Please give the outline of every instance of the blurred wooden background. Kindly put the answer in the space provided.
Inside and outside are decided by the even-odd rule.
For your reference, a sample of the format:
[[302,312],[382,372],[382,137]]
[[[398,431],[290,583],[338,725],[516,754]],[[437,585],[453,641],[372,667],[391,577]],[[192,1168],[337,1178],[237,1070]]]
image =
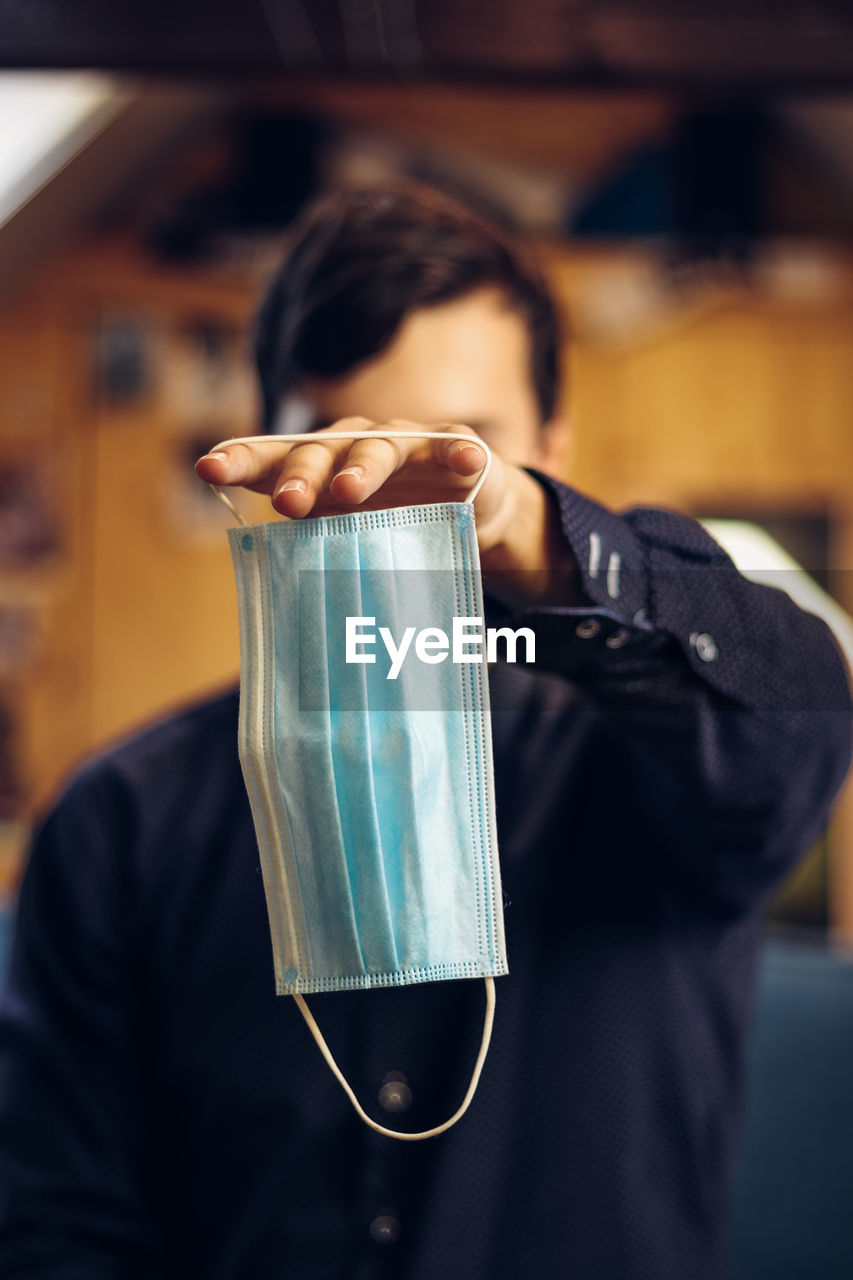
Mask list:
[[[0,233],[0,271],[10,282],[0,313],[0,449],[8,473],[32,478],[43,535],[41,550],[0,572],[0,606],[28,643],[0,675],[7,734],[15,738],[9,821],[0,825],[0,886],[12,884],[28,823],[80,756],[165,710],[237,679],[237,614],[225,532],[229,517],[192,475],[192,458],[220,439],[255,429],[256,400],[247,358],[247,333],[274,238],[212,258],[170,258],[152,247],[151,228],[209,174],[229,170],[228,130],[218,127],[182,137],[159,169],[133,164],[119,135],[95,139],[133,194],[115,207],[107,162],[82,192],[70,165]],[[359,176],[400,146],[443,149],[453,171],[477,175],[491,197],[520,192],[548,274],[570,320],[566,406],[574,427],[573,448],[563,465],[564,478],[609,505],[664,504],[696,515],[763,514],[826,522],[829,585],[842,606],[853,609],[853,430],[853,253],[827,183],[784,153],[773,170],[774,226],[745,273],[724,259],[669,259],[658,241],[573,236],[553,223],[555,174],[578,187],[598,183],[635,148],[661,146],[678,115],[678,103],[661,93],[628,94],[615,104],[599,96],[495,89],[294,84],[264,88],[254,102],[317,113],[327,127],[374,131],[374,142],[350,154],[346,176]],[[853,814],[849,795],[840,809],[833,841],[831,915],[840,933],[853,940]],[[175,117],[198,124],[218,95],[179,92]],[[75,190],[74,219],[59,236],[63,201]],[[168,94],[154,107],[159,130],[169,118]]]

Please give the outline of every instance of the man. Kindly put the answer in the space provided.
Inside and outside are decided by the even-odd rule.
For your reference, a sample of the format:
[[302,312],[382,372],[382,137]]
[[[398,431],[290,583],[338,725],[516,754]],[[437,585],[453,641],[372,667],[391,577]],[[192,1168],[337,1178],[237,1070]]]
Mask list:
[[[495,664],[490,673],[499,831],[510,976],[501,978],[493,1043],[472,1108],[456,1127],[429,1143],[397,1143],[361,1124],[318,1053],[292,1000],[274,996],[269,932],[254,835],[236,756],[236,694],[187,711],[85,766],[38,834],[26,876],[0,1042],[0,1272],[9,1276],[467,1280],[578,1276],[584,1280],[717,1280],[727,1274],[725,1228],[735,1134],[741,1050],[762,909],[773,888],[820,831],[848,764],[852,710],[841,660],[824,626],[780,593],[745,582],[701,528],[674,514],[639,509],[618,517],[545,474],[559,455],[556,324],[546,290],[524,253],[482,220],[434,193],[407,191],[335,195],[307,213],[259,318],[257,354],[269,428],[317,431],[317,442],[237,445],[199,461],[204,480],[263,489],[288,517],[461,497],[483,466],[482,436],[496,458],[474,506],[490,608],[536,629],[536,667]],[[460,1101],[475,1054],[482,1020],[480,983],[432,982],[402,988],[312,996],[312,1009],[359,1096],[382,1124],[418,1132],[444,1120]],[[473,442],[325,441],[323,432],[390,427],[464,430]]]

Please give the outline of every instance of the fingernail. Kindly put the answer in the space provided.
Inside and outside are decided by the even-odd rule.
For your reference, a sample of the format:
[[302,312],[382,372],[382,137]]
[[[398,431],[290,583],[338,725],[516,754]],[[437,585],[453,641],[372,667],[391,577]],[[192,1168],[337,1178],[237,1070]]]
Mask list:
[[354,464],[338,472],[336,476],[344,476],[351,475],[357,478],[362,478],[365,474],[365,468],[358,464]]
[[485,460],[482,450],[477,446],[473,444],[469,445],[464,443],[457,451],[457,456],[460,456],[466,453],[471,453],[476,455],[478,462],[482,464]]
[[215,452],[209,452],[204,457],[218,460],[223,461],[227,460],[228,456],[226,453],[217,451]]
[[276,492],[276,497],[283,493],[292,491],[302,493],[307,492],[307,483],[304,479],[298,478],[292,478],[283,483]]

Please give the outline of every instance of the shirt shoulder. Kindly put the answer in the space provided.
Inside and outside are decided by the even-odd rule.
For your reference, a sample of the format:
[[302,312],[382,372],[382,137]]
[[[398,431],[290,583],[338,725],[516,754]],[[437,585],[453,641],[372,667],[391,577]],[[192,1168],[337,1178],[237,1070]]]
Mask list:
[[165,773],[180,766],[181,771],[200,769],[205,762],[209,767],[211,757],[236,759],[236,742],[239,695],[237,688],[162,714],[92,752],[77,765],[69,781],[69,790],[106,775],[128,780],[143,778],[153,769]]

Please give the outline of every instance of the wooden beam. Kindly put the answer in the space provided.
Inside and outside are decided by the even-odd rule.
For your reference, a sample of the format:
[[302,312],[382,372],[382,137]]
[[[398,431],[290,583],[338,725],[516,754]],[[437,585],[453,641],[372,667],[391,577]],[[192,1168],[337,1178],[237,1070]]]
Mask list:
[[76,0],[33,5],[23,0],[0,5],[0,56],[7,67],[84,67],[153,73],[240,76],[337,75],[411,81],[662,87],[686,90],[835,90],[853,85],[853,11],[830,0],[717,0],[599,0],[592,6],[561,0],[377,0],[373,6],[342,6],[334,0],[208,0],[202,8],[191,0]]

